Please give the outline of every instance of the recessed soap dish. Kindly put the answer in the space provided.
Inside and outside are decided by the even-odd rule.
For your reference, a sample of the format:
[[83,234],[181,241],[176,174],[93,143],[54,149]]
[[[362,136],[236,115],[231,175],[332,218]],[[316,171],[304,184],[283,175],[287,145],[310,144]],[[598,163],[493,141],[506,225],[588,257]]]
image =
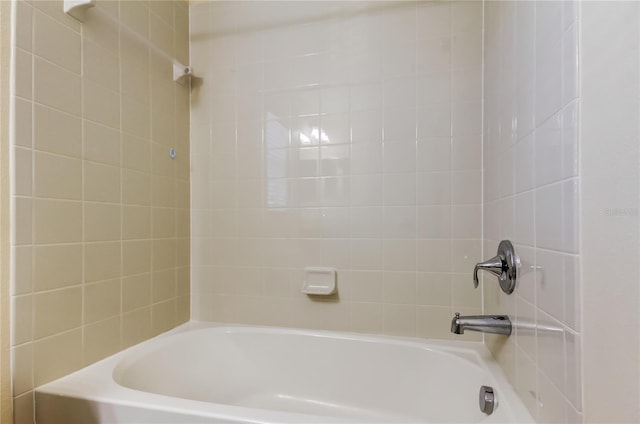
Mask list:
[[95,7],[96,0],[64,0],[63,7],[64,12],[70,16],[83,23],[85,19],[85,14],[86,10],[92,7]]
[[336,280],[337,274],[336,269],[327,267],[309,267],[305,269],[303,285],[301,291],[304,293],[311,295],[332,295],[336,290]]

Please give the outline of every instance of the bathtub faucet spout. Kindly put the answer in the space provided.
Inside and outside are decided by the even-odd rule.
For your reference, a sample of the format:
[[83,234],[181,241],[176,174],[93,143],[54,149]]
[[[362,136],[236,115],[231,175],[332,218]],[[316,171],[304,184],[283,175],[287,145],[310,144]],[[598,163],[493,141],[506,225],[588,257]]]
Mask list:
[[460,316],[460,314],[456,312],[455,316],[452,320],[451,327],[451,332],[455,334],[464,334],[465,330],[506,335],[510,335],[512,330],[511,320],[505,315],[492,315],[470,316]]

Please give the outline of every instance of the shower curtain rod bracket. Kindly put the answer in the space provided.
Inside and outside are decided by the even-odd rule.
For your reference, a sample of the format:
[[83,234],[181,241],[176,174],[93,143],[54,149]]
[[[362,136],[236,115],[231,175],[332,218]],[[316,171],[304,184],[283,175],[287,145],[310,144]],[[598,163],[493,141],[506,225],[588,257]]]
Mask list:
[[179,84],[184,85],[189,78],[193,75],[192,69],[190,66],[186,66],[176,62],[173,65],[173,80]]

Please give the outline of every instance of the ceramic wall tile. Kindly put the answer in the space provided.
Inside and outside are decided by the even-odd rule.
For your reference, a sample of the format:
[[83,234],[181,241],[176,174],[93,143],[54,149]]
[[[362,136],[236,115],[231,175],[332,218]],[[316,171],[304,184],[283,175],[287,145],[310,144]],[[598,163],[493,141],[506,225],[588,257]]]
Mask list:
[[[581,351],[574,345],[580,337],[579,274],[581,254],[578,234],[579,176],[578,162],[579,82],[576,2],[485,2],[485,49],[484,158],[498,156],[508,162],[513,158],[514,169],[494,169],[492,159],[486,160],[484,174],[484,246],[493,246],[511,233],[521,260],[519,283],[513,295],[515,302],[508,301],[494,285],[485,287],[485,313],[511,313],[516,321],[515,353],[516,373],[506,373],[531,414],[540,422],[568,422],[569,412],[574,411],[573,417],[580,417],[582,406],[577,381],[580,377],[574,365],[581,363]],[[514,363],[508,347],[486,339],[488,345],[505,370],[514,369]],[[511,54],[515,38],[514,62],[502,60],[500,55]],[[515,205],[514,229],[512,234],[509,205]],[[514,156],[504,146],[514,145]],[[513,190],[503,184],[505,180],[514,186]],[[502,81],[512,81],[511,87]]]
[[[171,82],[171,61],[155,58],[153,76],[149,65],[150,47],[140,40],[149,36],[149,19],[153,18],[153,38],[172,54],[175,46],[182,60],[188,63],[186,4],[182,9],[181,25],[174,28],[174,2],[123,2],[97,3],[104,13],[90,13],[84,25],[65,15],[59,2],[39,1],[18,1],[16,19],[16,96],[13,176],[16,181],[12,195],[15,206],[12,262],[15,270],[12,288],[14,316],[12,346],[14,365],[16,417],[25,417],[34,387],[73,371],[188,319],[188,301],[181,300],[180,316],[173,310],[177,289],[154,300],[149,296],[152,282],[157,288],[176,287],[174,279],[168,284],[163,272],[176,274],[189,264],[188,232],[183,231],[189,208],[189,198],[176,195],[177,186],[188,191],[189,175],[164,164],[169,161],[169,145],[183,148],[181,161],[188,161],[189,105],[184,101],[189,89]],[[152,165],[151,132],[152,127],[150,81],[163,87],[153,91],[156,101],[168,105],[172,115],[161,117],[167,134],[157,140],[167,143]],[[106,17],[113,7],[122,11],[122,25],[119,29]],[[152,254],[168,266],[164,271],[151,274]],[[176,252],[178,236],[185,252]],[[177,231],[178,214],[181,218],[181,235]],[[183,299],[190,295],[182,289]]]
[[[240,297],[224,297],[226,313],[210,314],[203,298],[193,315],[197,320],[242,316],[243,320],[264,324],[265,310],[248,315],[235,308],[245,308],[250,296],[297,299],[302,267],[325,265],[338,268],[340,307],[352,321],[345,326],[358,331],[449,338],[449,333],[430,326],[416,327],[417,304],[443,307],[422,311],[422,315],[449,321],[453,297],[443,288],[452,281],[452,262],[462,269],[478,259],[481,234],[481,52],[482,11],[478,4],[467,2],[454,5],[435,3],[413,4],[399,3],[379,12],[372,3],[347,16],[327,15],[316,22],[296,24],[296,19],[264,30],[259,27],[243,35],[231,33],[219,14],[232,13],[227,4],[199,3],[191,5],[192,64],[210,78],[191,105],[193,181],[192,252],[206,264],[213,250],[217,265],[243,272],[256,265],[270,276],[270,288],[292,284],[292,289],[274,293],[258,291],[255,284],[245,285],[229,274],[222,286],[208,278],[205,271],[194,273],[193,297],[217,290]],[[283,325],[335,328],[335,321],[319,322],[328,303],[296,302],[292,314],[281,316]],[[279,11],[297,14],[286,2],[244,11],[237,24],[268,21]],[[307,3],[310,15],[338,6],[319,3]],[[472,293],[458,292],[458,304],[468,306]],[[214,28],[221,36],[205,39],[195,36]],[[227,250],[232,237],[239,254],[222,254],[221,249]],[[417,275],[421,275],[420,295],[416,294]],[[326,28],[337,28],[329,38]],[[376,316],[367,326],[363,319]],[[246,97],[250,93],[263,93],[258,97]],[[213,303],[224,299],[206,297]],[[268,308],[267,302],[254,306]]]

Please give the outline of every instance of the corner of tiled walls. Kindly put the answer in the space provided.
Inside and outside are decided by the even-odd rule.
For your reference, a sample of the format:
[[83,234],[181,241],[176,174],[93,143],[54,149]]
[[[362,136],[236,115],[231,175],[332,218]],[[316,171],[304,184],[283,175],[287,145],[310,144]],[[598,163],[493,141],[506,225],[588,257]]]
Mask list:
[[484,85],[484,256],[491,256],[502,238],[513,241],[522,263],[518,286],[512,296],[505,296],[491,277],[484,280],[484,313],[505,313],[514,317],[515,333],[508,339],[486,336],[485,340],[532,415],[540,422],[582,422],[581,374],[580,259],[578,232],[578,130],[579,96],[578,59],[578,4],[574,1],[513,2],[485,2]]
[[[13,385],[16,423],[33,423],[33,388],[159,333],[190,319],[189,255],[189,87],[173,83],[171,57],[189,64],[188,29],[188,3],[181,1],[98,1],[82,24],[62,13],[62,1],[18,1],[12,3],[15,10],[15,82],[14,97],[15,135],[12,145],[13,212],[12,255],[12,329]],[[170,146],[178,151],[174,162],[169,155]],[[149,39],[158,49],[147,47]]]
[[7,2],[0,2],[0,195],[4,196],[0,200],[0,234],[5,236],[0,238],[0,423],[12,423],[12,400],[10,354],[10,298],[9,294],[10,278],[10,241],[8,236],[10,232],[9,201],[9,168],[10,110],[9,106],[11,54],[11,4]]
[[[437,338],[452,338],[449,329],[453,312],[480,313],[482,292],[473,289],[469,274],[481,251],[481,176],[482,2],[291,2],[208,2],[191,4],[191,62],[202,78],[192,97],[192,211],[193,319],[342,330]],[[328,266],[338,268],[338,295],[328,299],[312,299],[300,293],[304,266]],[[477,333],[464,336],[479,341]]]

